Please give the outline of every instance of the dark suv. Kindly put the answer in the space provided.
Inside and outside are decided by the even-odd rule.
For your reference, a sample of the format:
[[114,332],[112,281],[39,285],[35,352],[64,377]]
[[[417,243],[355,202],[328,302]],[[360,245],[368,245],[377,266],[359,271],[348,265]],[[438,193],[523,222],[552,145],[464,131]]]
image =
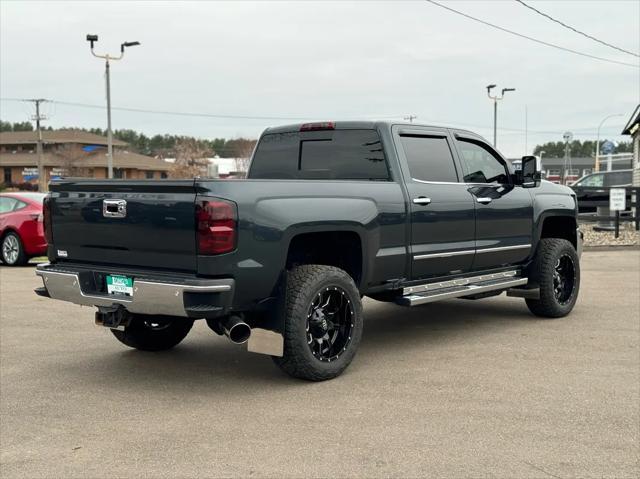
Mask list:
[[[578,201],[579,213],[590,213],[596,211],[596,206],[585,202],[603,202],[605,207],[609,201],[609,187],[622,187],[631,186],[633,170],[629,169],[619,170],[600,172],[594,173],[584,176],[575,182],[571,187],[575,191]],[[631,204],[631,193],[629,189],[627,192],[627,205]],[[591,189],[593,188],[603,188],[601,189]]]

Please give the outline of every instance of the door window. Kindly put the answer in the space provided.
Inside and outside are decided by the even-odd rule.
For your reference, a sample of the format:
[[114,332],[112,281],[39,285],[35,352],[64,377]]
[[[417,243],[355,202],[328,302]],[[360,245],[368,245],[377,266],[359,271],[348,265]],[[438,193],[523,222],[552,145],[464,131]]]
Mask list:
[[632,177],[631,172],[622,171],[620,172],[614,172],[607,174],[606,181],[605,179],[606,186],[624,186],[632,184]]
[[411,136],[406,136],[402,135],[400,139],[408,164],[412,179],[419,180],[437,182],[458,182],[458,179],[450,147],[445,137]]
[[604,174],[594,174],[585,178],[577,184],[577,186],[592,187],[602,187],[604,183]]
[[481,144],[465,140],[458,140],[457,142],[462,162],[465,183],[491,183],[502,184],[509,183],[509,178],[505,163],[489,150]]

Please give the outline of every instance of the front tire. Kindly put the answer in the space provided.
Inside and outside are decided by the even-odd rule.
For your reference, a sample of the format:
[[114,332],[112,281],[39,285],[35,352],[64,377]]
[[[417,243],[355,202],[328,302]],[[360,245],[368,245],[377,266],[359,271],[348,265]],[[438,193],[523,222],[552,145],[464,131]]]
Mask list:
[[283,357],[273,357],[274,362],[285,372],[294,377],[314,381],[320,381],[334,378],[341,374],[351,362],[356,353],[363,332],[362,308],[360,294],[352,278],[344,271],[336,267],[321,265],[303,265],[293,269],[288,273],[285,310],[284,352]]
[[193,320],[186,318],[181,318],[166,316],[140,315],[134,315],[129,324],[123,331],[112,329],[113,335],[122,343],[132,348],[145,351],[159,351],[171,349],[178,344],[187,336],[193,325]]
[[19,236],[13,232],[8,232],[2,240],[1,252],[3,263],[8,266],[18,266],[25,265],[28,261],[22,242]]
[[530,311],[537,316],[548,318],[555,318],[564,317],[572,311],[578,297],[580,282],[580,270],[579,259],[573,245],[567,240],[555,238],[545,238],[540,240],[529,278],[529,284],[539,287],[540,299],[526,299],[526,303]]

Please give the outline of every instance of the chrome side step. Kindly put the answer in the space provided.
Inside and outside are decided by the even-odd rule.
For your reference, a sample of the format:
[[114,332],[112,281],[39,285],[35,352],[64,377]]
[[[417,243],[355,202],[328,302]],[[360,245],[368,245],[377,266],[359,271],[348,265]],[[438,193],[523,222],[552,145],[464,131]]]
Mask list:
[[414,306],[445,299],[456,298],[484,293],[489,291],[506,290],[515,287],[527,284],[528,278],[520,277],[517,270],[482,275],[474,277],[458,279],[435,283],[430,283],[404,288],[403,293],[404,295],[396,300],[396,304],[407,306]]

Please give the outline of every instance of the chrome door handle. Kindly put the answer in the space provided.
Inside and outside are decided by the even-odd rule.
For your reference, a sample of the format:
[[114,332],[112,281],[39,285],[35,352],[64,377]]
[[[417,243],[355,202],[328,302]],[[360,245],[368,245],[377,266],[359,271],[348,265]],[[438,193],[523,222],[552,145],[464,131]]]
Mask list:
[[423,205],[427,205],[431,203],[431,199],[426,197],[419,197],[413,199],[413,203],[416,204]]
[[484,204],[488,204],[492,202],[492,198],[486,197],[480,197],[475,200],[479,203]]

